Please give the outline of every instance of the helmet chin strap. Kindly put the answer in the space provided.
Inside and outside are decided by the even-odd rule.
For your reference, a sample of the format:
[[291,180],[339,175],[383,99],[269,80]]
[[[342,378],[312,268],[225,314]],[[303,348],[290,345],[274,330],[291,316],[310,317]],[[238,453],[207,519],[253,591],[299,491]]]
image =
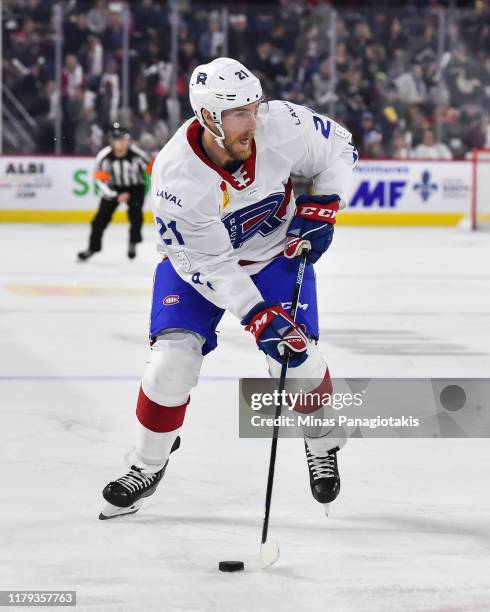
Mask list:
[[217,136],[215,135],[214,137],[215,141],[218,145],[220,147],[225,150],[227,150],[224,144],[224,136]]
[[218,122],[214,122],[214,124],[219,131],[219,135],[214,132],[206,123],[203,116],[201,123],[202,127],[206,130],[212,135],[214,140],[220,148],[226,151],[233,158],[232,152],[224,145],[225,135],[222,126],[221,121]]
[[225,149],[224,142],[225,136],[220,122],[215,122],[214,124],[219,131],[219,135],[214,132],[206,123],[204,119],[200,122],[203,128],[209,132],[213,137],[216,142],[220,148]]
[[233,153],[226,147],[224,143],[225,137],[224,133],[220,124],[214,123],[220,131],[221,135],[218,135],[212,130],[204,123],[202,123],[203,128],[209,132],[212,135],[214,140],[220,148],[226,151],[230,156],[233,160]]

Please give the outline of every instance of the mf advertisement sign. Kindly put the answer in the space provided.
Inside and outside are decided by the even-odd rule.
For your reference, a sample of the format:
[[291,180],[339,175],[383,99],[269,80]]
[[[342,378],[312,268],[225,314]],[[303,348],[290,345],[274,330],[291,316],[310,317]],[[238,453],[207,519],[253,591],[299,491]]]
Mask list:
[[[340,224],[448,224],[456,224],[470,212],[472,170],[470,161],[449,161],[389,160],[361,160],[355,169],[350,200],[347,209],[338,216]],[[0,221],[86,222],[97,207],[99,197],[93,181],[94,161],[93,157],[0,156]],[[147,205],[147,220],[151,217]]]
[[472,167],[470,161],[430,161],[408,160],[404,161],[388,160],[380,161],[370,160],[359,163],[354,172],[353,187],[346,215],[352,215],[362,222],[362,214],[380,218],[384,217],[386,222],[399,218],[411,219],[423,223],[425,218],[443,223],[456,222],[469,214],[472,184]]

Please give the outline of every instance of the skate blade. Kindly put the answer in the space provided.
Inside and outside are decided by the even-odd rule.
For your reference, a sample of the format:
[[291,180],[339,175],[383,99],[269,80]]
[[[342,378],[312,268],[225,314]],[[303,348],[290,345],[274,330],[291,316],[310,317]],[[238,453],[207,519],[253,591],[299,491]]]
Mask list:
[[269,567],[278,561],[280,553],[279,549],[279,545],[277,541],[271,540],[273,541],[267,541],[261,545],[260,554],[260,565],[262,569]]
[[323,506],[324,511],[326,516],[328,517],[329,515],[330,507],[330,503],[324,503]]
[[140,509],[143,503],[142,498],[130,506],[125,508],[121,507],[115,506],[107,502],[99,515],[99,520],[105,520],[115,518],[119,516],[122,516],[135,513]]

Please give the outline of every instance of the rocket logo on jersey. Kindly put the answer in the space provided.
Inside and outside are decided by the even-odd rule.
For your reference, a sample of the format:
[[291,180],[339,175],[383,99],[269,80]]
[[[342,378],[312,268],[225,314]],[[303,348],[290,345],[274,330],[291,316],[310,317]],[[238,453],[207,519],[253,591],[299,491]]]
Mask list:
[[232,246],[235,250],[240,247],[257,233],[263,236],[269,235],[275,231],[283,224],[286,219],[286,213],[288,201],[285,201],[285,193],[275,193],[258,202],[236,211],[230,213],[223,217],[222,221],[228,232]]

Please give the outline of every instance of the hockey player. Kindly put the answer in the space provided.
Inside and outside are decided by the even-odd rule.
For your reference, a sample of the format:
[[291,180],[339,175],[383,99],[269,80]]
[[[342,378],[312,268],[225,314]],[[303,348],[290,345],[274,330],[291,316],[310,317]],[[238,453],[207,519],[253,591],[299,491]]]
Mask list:
[[119,204],[123,203],[127,204],[130,228],[129,244],[127,254],[130,259],[134,259],[136,255],[136,244],[141,242],[141,229],[143,221],[143,209],[145,194],[146,171],[150,169],[150,156],[130,141],[130,133],[116,121],[109,132],[110,145],[103,148],[96,156],[95,183],[99,189],[101,196],[98,210],[92,222],[88,249],[77,254],[80,261],[85,261],[102,250],[102,236]]
[[[151,348],[138,397],[136,446],[129,455],[131,468],[127,474],[108,484],[102,492],[107,503],[99,518],[104,519],[137,511],[145,498],[154,492],[166,469],[170,453],[180,446],[180,433],[192,389],[196,385],[203,358],[217,346],[216,328],[225,310],[229,310],[254,337],[259,349],[265,353],[271,377],[279,377],[284,349],[290,350],[288,377],[316,379],[316,391],[327,394],[332,390],[328,367],[317,346],[319,335],[314,270],[311,264],[306,267],[296,324],[288,314],[297,273],[299,252],[309,245],[308,262],[314,264],[331,244],[337,211],[345,205],[353,167],[358,157],[349,132],[334,121],[307,108],[283,101],[264,103],[260,81],[243,65],[229,58],[219,58],[194,70],[190,80],[190,101],[196,117],[187,120],[157,156],[152,172],[151,189],[152,204],[164,259],[156,268],[151,319]],[[312,495],[323,504],[337,497],[340,485],[336,454],[344,442],[329,431],[304,436]],[[290,174],[312,178],[315,195],[293,198]]]

